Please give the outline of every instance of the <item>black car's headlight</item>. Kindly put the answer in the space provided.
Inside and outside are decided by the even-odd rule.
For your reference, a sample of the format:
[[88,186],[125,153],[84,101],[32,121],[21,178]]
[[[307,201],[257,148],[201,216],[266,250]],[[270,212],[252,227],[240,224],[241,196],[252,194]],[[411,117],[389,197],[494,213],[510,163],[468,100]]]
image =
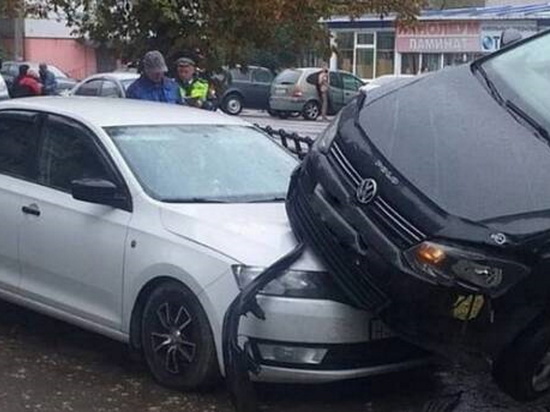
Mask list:
[[[326,272],[307,271],[295,270],[287,270],[278,277],[269,283],[259,294],[266,295],[304,298],[319,299],[336,299],[339,295],[339,290]],[[242,289],[266,269],[262,267],[254,267],[243,265],[233,265],[232,269],[240,289]]]
[[326,128],[320,135],[316,140],[314,147],[321,152],[325,154],[329,151],[331,145],[337,134],[339,125],[340,115],[341,111]]
[[404,256],[418,275],[425,280],[448,286],[461,286],[473,291],[495,297],[500,296],[529,273],[529,269],[525,266],[516,262],[487,255],[477,251],[441,243],[426,241],[406,251]]

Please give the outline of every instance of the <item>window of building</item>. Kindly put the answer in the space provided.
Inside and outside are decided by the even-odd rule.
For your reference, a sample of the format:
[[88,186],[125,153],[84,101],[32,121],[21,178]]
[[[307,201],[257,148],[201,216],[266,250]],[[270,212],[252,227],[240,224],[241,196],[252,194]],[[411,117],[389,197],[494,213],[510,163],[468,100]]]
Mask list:
[[378,32],[376,36],[376,77],[387,74],[394,74],[394,62],[395,54],[394,50],[395,46],[395,34],[392,32]]
[[437,53],[423,53],[421,57],[421,62],[422,72],[429,72],[439,70],[441,67],[441,54]]
[[410,74],[414,75],[419,73],[420,65],[420,54],[416,53],[403,53],[401,56],[401,74]]
[[355,32],[339,32],[336,38],[338,50],[338,69],[346,71],[353,72],[354,70],[354,64]]
[[374,45],[374,33],[357,33],[357,45]]
[[365,79],[370,79],[374,78],[374,48],[358,48],[356,51],[356,58],[357,60],[355,74],[359,77]]

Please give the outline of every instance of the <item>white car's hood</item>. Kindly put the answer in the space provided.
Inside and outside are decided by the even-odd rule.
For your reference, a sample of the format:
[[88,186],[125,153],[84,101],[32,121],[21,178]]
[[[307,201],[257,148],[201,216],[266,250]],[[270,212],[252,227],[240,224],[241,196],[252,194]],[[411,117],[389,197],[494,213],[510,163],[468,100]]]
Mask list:
[[[170,232],[201,244],[226,255],[243,264],[254,266],[268,266],[292,249],[297,243],[289,224],[285,209],[284,203],[251,203],[247,204],[168,204],[161,210],[161,219],[164,226]],[[309,270],[325,270],[319,261],[309,249],[302,256],[291,268]]]

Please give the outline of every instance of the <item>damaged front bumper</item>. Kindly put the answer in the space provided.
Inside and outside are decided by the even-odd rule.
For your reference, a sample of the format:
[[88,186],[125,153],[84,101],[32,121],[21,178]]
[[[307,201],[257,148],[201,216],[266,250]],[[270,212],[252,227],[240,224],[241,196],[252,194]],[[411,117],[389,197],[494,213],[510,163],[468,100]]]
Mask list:
[[348,196],[338,177],[329,166],[323,167],[326,158],[318,152],[313,152],[293,175],[287,203],[287,210],[292,227],[296,235],[322,257],[338,283],[356,305],[377,314],[394,330],[407,340],[456,359],[469,360],[497,356],[522,330],[541,314],[544,308],[544,301],[531,299],[529,290],[519,285],[498,299],[458,289],[435,285],[421,280],[413,275],[403,256],[403,250],[390,239],[384,231],[349,201],[341,201]]

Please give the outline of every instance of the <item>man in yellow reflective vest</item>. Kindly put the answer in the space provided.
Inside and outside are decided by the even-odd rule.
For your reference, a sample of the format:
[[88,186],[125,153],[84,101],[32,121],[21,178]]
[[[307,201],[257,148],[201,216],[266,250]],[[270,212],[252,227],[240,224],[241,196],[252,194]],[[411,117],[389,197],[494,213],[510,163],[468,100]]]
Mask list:
[[211,109],[209,99],[209,82],[197,76],[195,63],[192,59],[183,57],[176,61],[177,69],[177,82],[182,100],[186,102],[191,106],[207,109]]

